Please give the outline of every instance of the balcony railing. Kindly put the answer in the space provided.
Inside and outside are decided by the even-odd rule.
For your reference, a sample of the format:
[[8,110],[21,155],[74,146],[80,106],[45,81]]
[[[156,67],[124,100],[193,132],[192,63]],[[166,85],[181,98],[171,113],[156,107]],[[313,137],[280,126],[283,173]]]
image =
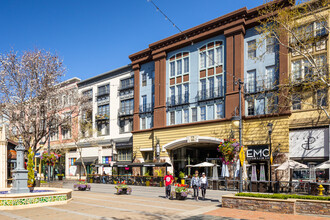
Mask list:
[[95,95],[98,96],[109,95],[110,91],[111,90],[105,89],[107,90],[97,91],[99,92]]
[[108,120],[109,118],[109,114],[97,114],[96,116],[95,114],[95,119],[98,120]]
[[189,94],[184,94],[186,95],[182,95],[172,96],[167,98],[167,106],[170,107],[176,106],[189,104]]
[[119,90],[122,90],[134,88],[134,83],[130,83],[126,84],[123,85],[122,83],[121,86],[119,88]]
[[132,91],[128,93],[125,93],[119,92],[118,95],[120,99],[121,100],[134,98],[134,92]]
[[126,109],[122,110],[121,107],[118,111],[118,116],[121,117],[125,116],[129,116],[133,115],[133,109],[129,110]]
[[142,113],[149,113],[153,112],[153,105],[151,103],[144,105],[140,105],[139,108],[139,112]]
[[198,101],[202,101],[214,99],[223,97],[224,95],[223,89],[220,87],[216,87],[213,89],[204,89],[199,91],[198,94]]
[[276,83],[275,80],[271,79],[266,79],[264,80],[260,80],[253,82],[247,83],[246,82],[244,87],[245,89],[245,93],[249,94],[252,93],[257,93],[266,91],[274,89],[276,87]]

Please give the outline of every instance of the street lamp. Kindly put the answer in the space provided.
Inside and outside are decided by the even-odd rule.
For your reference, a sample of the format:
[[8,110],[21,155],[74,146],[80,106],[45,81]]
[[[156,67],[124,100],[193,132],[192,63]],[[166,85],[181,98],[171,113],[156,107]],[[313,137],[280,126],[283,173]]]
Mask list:
[[[239,78],[235,83],[235,85],[238,85],[239,95],[239,116],[236,116],[236,115],[232,117],[232,125],[237,128],[238,126],[239,132],[239,145],[241,148],[242,144],[242,112],[241,95],[241,90],[243,83]],[[242,175],[242,165],[240,168],[240,175],[239,186],[239,190],[240,194],[243,190]]]
[[272,177],[272,172],[271,168],[272,158],[272,149],[271,140],[272,130],[273,124],[272,123],[268,123],[267,125],[268,129],[269,139],[269,159],[270,161],[269,166],[269,170],[270,178],[269,176],[270,183],[271,185]]

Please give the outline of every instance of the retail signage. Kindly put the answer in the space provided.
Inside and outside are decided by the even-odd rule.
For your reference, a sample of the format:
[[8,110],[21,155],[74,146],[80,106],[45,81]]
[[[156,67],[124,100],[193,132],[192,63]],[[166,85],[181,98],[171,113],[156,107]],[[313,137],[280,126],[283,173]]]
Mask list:
[[247,149],[246,156],[247,160],[269,160],[269,158],[270,158],[268,145],[257,145],[253,146],[248,146],[248,151]]

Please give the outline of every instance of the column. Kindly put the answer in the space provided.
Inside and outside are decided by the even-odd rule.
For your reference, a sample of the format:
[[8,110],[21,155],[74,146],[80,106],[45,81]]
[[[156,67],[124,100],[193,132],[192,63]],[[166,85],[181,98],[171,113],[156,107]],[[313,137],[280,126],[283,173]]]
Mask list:
[[139,81],[140,75],[140,66],[139,64],[135,64],[132,68],[134,72],[134,105],[133,122],[133,131],[137,131],[140,130],[140,126],[139,121],[140,123],[139,110],[139,105],[140,103],[139,98],[140,90],[140,79]]

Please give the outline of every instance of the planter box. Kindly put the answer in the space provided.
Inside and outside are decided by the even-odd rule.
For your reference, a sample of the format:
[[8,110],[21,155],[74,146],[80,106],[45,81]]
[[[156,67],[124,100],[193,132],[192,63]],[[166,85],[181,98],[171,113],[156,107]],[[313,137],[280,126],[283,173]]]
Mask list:
[[127,194],[127,188],[122,188],[120,192],[117,191],[117,193],[118,195]]
[[314,200],[290,199],[285,200],[283,199],[270,199],[266,198],[244,197],[232,195],[223,195],[222,198],[222,207],[229,208],[246,210],[255,211],[259,211],[274,212],[284,214],[305,214],[326,215],[330,215],[330,201]]
[[58,176],[58,180],[62,181],[63,180],[63,176]]
[[181,196],[181,193],[176,193],[176,199],[179,200],[184,200],[188,197],[186,196]]

